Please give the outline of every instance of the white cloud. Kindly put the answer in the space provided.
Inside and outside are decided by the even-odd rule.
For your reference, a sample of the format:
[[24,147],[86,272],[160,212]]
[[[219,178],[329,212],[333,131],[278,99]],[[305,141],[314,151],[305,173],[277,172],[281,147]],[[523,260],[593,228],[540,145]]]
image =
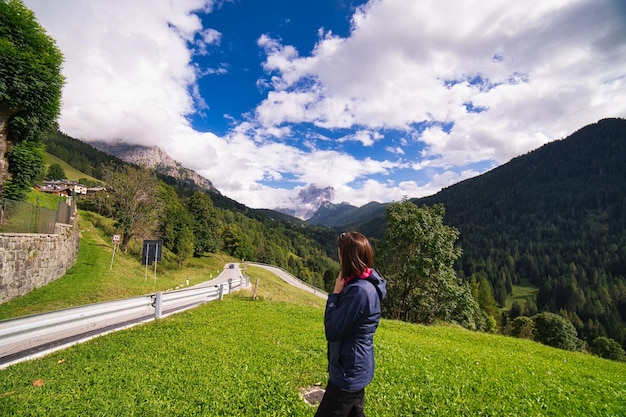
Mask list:
[[382,139],[383,135],[378,132],[369,130],[358,130],[352,134],[345,136],[338,141],[341,142],[351,141],[360,142],[363,146],[367,147],[371,147],[376,141]]
[[[451,132],[435,134],[430,128],[423,138],[430,146],[426,155],[438,155],[442,167],[490,159],[502,163],[547,141],[559,138],[601,118],[626,115],[626,92],[624,85],[626,58],[623,22],[615,17],[608,1],[561,1],[497,2],[444,0],[436,2],[416,2],[412,0],[371,1],[354,15],[352,35],[344,40],[323,32],[312,56],[300,57],[296,51],[276,44],[268,51],[267,68],[274,71],[275,85],[281,86],[281,103],[291,102],[289,119],[275,118],[272,123],[297,122],[297,114],[305,114],[304,120],[330,128],[342,128],[355,125],[373,129],[384,128],[410,129],[412,123],[423,121],[454,122]],[[273,115],[277,102],[265,101],[258,110]],[[308,93],[317,96],[317,100],[290,101],[290,95],[304,96]],[[464,105],[470,102],[485,109],[479,113],[468,113]],[[305,79],[316,81],[310,89],[303,89],[298,84]],[[479,85],[466,81],[478,76],[490,83]],[[445,84],[455,80],[458,84]]]
[[[267,57],[261,64],[266,73],[256,84],[268,96],[250,111],[250,117],[224,136],[193,131],[186,117],[193,112],[208,107],[197,84],[199,77],[228,73],[228,61],[215,68],[198,69],[192,64],[193,54],[204,54],[221,45],[223,33],[203,26],[193,10],[212,11],[213,0],[107,0],[25,0],[65,54],[63,105],[60,121],[61,130],[83,140],[127,140],[146,145],[159,145],[183,164],[206,176],[226,195],[252,207],[278,207],[294,196],[288,185],[314,184],[335,187],[337,200],[359,205],[373,200],[388,201],[431,194],[443,187],[479,173],[463,167],[482,161],[503,162],[605,117],[626,117],[626,28],[611,0],[531,0],[520,2],[471,0],[457,1],[373,0],[355,12],[350,36],[342,38],[320,28],[317,44],[310,55],[263,33],[256,34],[257,44]],[[389,129],[398,129],[404,138],[398,143],[385,143],[382,147],[394,157],[402,154],[403,162],[378,161],[386,155],[350,156],[331,145],[354,140],[370,150],[384,139],[379,132]],[[298,139],[297,128],[302,122],[334,131],[351,129],[337,141],[317,131],[299,139],[304,150],[288,145]],[[430,181],[394,180],[394,171],[409,166]],[[426,147],[415,160],[407,149],[418,140]],[[284,182],[284,188],[270,188],[263,184],[270,179]],[[429,122],[425,129],[417,127],[421,122]]]
[[184,116],[194,110],[194,103],[187,88],[194,85],[196,78],[190,62],[191,53],[185,42],[193,39],[194,33],[202,29],[200,19],[189,11],[205,7],[205,2],[194,0],[171,2],[140,0],[129,2],[121,0],[110,0],[106,2],[61,0],[53,2],[33,0],[25,2],[35,13],[39,21],[55,39],[65,57],[64,74],[68,80],[63,92],[63,106],[59,123],[64,132],[85,140],[130,138],[137,143],[147,145],[167,142],[177,127],[186,123]]

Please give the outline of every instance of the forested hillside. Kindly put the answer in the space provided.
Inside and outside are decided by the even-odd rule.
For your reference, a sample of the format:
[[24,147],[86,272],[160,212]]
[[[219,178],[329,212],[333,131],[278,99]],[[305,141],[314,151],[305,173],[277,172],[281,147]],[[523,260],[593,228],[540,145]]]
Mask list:
[[[307,225],[299,221],[292,221],[283,215],[273,217],[274,212],[253,210],[212,190],[198,190],[197,186],[190,188],[187,182],[168,176],[156,174],[165,191],[161,191],[161,209],[153,233],[164,240],[164,246],[184,262],[184,257],[189,250],[189,239],[196,239],[195,255],[200,255],[198,249],[212,252],[221,250],[241,259],[268,263],[280,266],[302,279],[320,287],[325,287],[324,281],[331,282],[340,267],[335,259],[334,232],[327,228]],[[47,139],[47,151],[88,175],[104,181],[108,166],[121,168],[133,166],[117,158],[100,151],[81,141],[58,132]],[[79,206],[106,215],[111,213],[102,202],[92,202],[83,196],[79,201]]]
[[[484,174],[451,186],[432,196],[411,200],[418,205],[443,203],[446,210],[446,223],[459,229],[463,254],[455,268],[465,279],[486,277],[491,283],[496,301],[503,307],[514,284],[528,280],[539,288],[536,304],[514,305],[509,318],[522,314],[530,315],[543,310],[559,313],[570,319],[577,329],[580,337],[590,341],[599,336],[608,336],[626,345],[626,119],[606,119],[583,128],[564,139],[555,141]],[[382,207],[365,217],[358,208],[353,214],[354,221],[339,225],[334,224],[331,213],[324,214],[333,226],[346,229],[353,228],[382,239],[385,229],[385,213]]]
[[626,341],[624,322],[626,318],[626,121],[621,119],[606,119],[577,131],[568,138],[550,143],[485,174],[450,187],[433,196],[414,201],[419,204],[443,203],[447,211],[447,222],[457,227],[461,233],[460,242],[464,252],[458,268],[466,276],[486,275],[493,285],[496,300],[502,305],[510,293],[512,284],[528,279],[540,288],[536,305],[525,306],[527,314],[538,309],[559,312],[569,318],[582,336],[589,340],[605,334],[624,345]]
[[56,156],[79,171],[95,178],[102,179],[103,173],[102,166],[107,164],[122,165],[125,163],[118,158],[107,154],[98,150],[83,142],[68,136],[60,132],[56,132],[47,136],[46,143],[46,151],[51,154]]

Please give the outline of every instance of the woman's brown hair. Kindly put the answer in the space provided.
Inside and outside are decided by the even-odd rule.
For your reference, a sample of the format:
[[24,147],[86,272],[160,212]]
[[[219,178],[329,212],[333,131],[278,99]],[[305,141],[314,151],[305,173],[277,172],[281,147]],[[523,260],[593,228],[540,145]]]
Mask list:
[[367,238],[363,234],[353,231],[342,233],[337,240],[339,252],[339,259],[341,266],[341,272],[344,279],[354,276],[360,276],[368,268],[373,268],[373,250]]

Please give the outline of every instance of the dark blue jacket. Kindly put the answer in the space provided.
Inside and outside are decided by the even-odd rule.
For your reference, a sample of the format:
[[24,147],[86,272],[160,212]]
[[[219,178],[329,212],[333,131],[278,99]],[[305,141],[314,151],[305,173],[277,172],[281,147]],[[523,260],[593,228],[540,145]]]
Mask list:
[[328,342],[328,368],[330,381],[341,389],[348,391],[357,391],[365,387],[372,381],[374,373],[374,357],[373,338],[381,316],[381,302],[386,294],[386,281],[374,270],[368,279],[354,278],[349,281],[340,294],[329,294],[326,306],[324,321],[326,338]]

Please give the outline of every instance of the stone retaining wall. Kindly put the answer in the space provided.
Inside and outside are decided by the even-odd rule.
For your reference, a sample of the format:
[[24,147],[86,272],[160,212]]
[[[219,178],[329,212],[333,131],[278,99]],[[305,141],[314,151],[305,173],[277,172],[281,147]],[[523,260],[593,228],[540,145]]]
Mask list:
[[77,219],[73,217],[70,224],[55,224],[55,234],[0,233],[0,304],[23,295],[37,288],[47,284],[61,277],[77,260],[80,234]]

